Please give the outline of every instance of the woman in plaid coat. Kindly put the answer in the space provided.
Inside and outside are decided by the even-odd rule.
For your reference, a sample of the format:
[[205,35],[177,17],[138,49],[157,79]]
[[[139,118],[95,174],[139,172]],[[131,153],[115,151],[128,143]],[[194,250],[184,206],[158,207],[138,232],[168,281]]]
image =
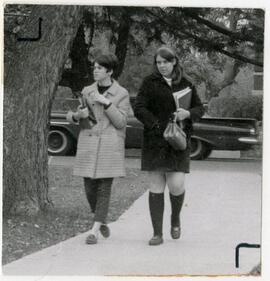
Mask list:
[[[92,210],[95,214],[93,226],[86,240],[86,244],[97,244],[99,232],[105,237],[109,237],[110,233],[109,229],[106,223],[106,219],[108,212],[112,182],[114,177],[118,177],[125,176],[124,156],[125,150],[125,136],[128,113],[130,109],[129,95],[126,89],[120,86],[116,80],[112,79],[113,70],[117,67],[117,58],[111,54],[99,56],[95,61],[93,74],[94,74],[95,83],[84,88],[82,92],[82,103],[87,105],[86,109],[79,107],[77,112],[68,112],[67,119],[71,122],[80,122],[81,129],[78,141],[77,151],[74,170],[74,175],[81,176],[84,178],[86,196]],[[94,114],[96,125],[89,117]]]

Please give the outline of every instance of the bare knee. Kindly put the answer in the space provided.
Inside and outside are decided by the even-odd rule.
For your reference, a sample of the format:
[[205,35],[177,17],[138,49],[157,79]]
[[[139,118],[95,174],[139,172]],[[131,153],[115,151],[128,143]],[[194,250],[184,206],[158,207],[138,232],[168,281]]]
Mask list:
[[168,187],[171,194],[177,196],[185,192],[185,173],[179,172],[175,172],[171,173],[168,173],[166,174],[167,182]]
[[165,188],[166,183],[165,180],[165,175],[163,173],[153,172],[149,172],[148,174],[149,190],[150,192],[155,193],[163,193]]

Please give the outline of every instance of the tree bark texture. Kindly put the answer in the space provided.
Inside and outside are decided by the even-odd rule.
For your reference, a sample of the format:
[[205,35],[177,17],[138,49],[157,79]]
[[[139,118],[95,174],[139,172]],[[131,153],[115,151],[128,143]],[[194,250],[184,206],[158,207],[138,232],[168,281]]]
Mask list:
[[82,12],[82,6],[68,6],[34,5],[31,13],[24,27],[16,36],[32,38],[38,37],[38,20],[42,17],[41,38],[37,41],[18,41],[14,35],[5,38],[4,73],[4,113],[3,120],[4,124],[3,137],[3,211],[5,215],[22,208],[28,208],[45,209],[48,203],[48,171],[47,138],[50,110],[56,87],[60,79],[61,72],[81,20]]
[[[231,87],[235,81],[236,76],[239,72],[241,64],[240,61],[234,59],[230,57],[227,57],[224,68],[224,78],[223,80],[213,92],[211,93],[212,97],[217,97],[222,90],[227,87]],[[236,32],[238,18],[239,18],[236,11],[235,11],[230,14],[229,20],[230,22],[230,28],[231,32]],[[234,51],[232,47],[228,46],[227,49],[230,52]]]
[[129,7],[124,7],[123,10],[118,31],[118,38],[116,46],[115,54],[117,57],[119,61],[119,65],[117,69],[114,74],[114,75],[117,79],[121,74],[123,70],[128,47],[128,42],[131,25],[131,11]]

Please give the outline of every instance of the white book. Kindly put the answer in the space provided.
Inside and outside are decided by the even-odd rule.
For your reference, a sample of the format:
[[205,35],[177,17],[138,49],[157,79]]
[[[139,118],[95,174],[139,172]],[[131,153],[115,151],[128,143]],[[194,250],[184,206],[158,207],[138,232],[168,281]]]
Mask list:
[[173,93],[174,100],[175,100],[177,110],[179,108],[189,109],[191,104],[192,91],[190,87],[188,87],[184,89]]

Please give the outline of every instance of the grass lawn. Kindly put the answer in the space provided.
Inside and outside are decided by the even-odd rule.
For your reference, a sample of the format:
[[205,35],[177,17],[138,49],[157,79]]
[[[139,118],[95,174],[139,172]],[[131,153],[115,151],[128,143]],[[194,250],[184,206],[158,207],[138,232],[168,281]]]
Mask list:
[[[49,171],[49,194],[53,204],[53,208],[45,214],[40,213],[34,216],[11,216],[3,220],[2,237],[2,263],[5,264],[42,249],[55,244],[89,230],[91,228],[93,217],[85,197],[83,185],[83,181],[81,178],[72,176],[72,168],[55,166],[50,166]],[[137,169],[127,169],[127,176],[124,178],[118,178],[114,180],[108,218],[108,222],[116,221],[122,213],[130,207],[134,201],[142,195],[147,189],[147,184],[146,173],[142,172]]]

